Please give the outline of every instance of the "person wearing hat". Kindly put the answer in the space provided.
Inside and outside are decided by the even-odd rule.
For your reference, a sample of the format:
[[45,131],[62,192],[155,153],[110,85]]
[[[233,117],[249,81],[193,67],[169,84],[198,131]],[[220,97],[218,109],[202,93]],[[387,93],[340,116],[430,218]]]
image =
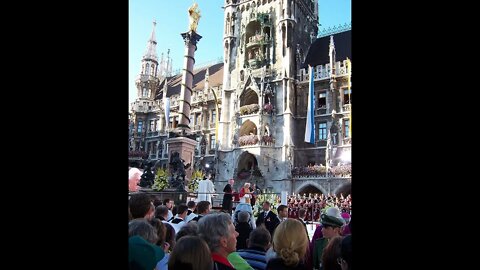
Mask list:
[[129,237],[129,248],[128,252],[129,268],[131,270],[151,270],[155,268],[157,264],[165,255],[164,251],[158,246],[152,244],[147,241],[140,236],[137,235]]
[[327,213],[321,215],[322,234],[323,236],[322,238],[315,240],[313,252],[313,268],[321,270],[323,269],[321,260],[324,249],[328,243],[329,239],[330,239],[336,236],[341,236],[341,228],[345,225],[345,221],[340,214],[339,209],[335,207],[331,207]]

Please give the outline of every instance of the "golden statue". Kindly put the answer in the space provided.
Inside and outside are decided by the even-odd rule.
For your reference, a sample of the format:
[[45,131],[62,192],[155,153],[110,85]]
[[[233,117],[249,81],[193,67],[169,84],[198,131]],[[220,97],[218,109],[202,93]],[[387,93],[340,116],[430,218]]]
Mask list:
[[199,10],[198,5],[195,1],[192,6],[188,9],[189,14],[190,18],[189,16],[190,25],[189,26],[190,30],[195,31],[196,33],[196,31],[200,17],[201,17],[200,12],[200,8]]

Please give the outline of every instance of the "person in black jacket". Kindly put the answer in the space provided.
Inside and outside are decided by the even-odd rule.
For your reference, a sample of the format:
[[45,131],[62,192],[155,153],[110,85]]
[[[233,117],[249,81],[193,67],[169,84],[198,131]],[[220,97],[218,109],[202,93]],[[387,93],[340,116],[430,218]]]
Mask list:
[[247,241],[246,241],[249,237],[250,233],[252,230],[252,228],[249,223],[250,214],[248,212],[244,211],[240,211],[238,214],[238,224],[235,225],[235,229],[239,234],[237,237],[237,242],[236,246],[237,250],[240,249],[245,249],[247,246]]
[[257,227],[263,224],[264,224],[266,228],[270,233],[272,237],[274,234],[275,228],[279,225],[280,221],[277,215],[271,211],[270,210],[270,202],[266,201],[263,204],[263,210],[258,216],[256,220],[256,225]]
[[233,193],[233,189],[234,179],[230,179],[228,184],[225,186],[223,190],[224,194],[222,204],[222,210],[228,214],[231,214],[232,212],[232,207]]

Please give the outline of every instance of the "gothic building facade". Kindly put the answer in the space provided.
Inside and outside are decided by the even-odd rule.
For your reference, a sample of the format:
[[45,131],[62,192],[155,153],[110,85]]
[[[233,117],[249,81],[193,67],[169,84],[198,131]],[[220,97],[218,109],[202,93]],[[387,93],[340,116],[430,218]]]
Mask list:
[[[317,0],[224,0],[223,62],[195,69],[191,104],[190,129],[197,137],[198,144],[195,154],[196,167],[214,168],[216,189],[220,192],[230,177],[236,179],[236,187],[246,182],[256,183],[258,187],[272,191],[337,193],[349,185],[351,172],[346,161],[341,160],[342,155],[348,155],[351,144],[351,47],[350,30],[346,29],[317,38],[319,21]],[[142,61],[142,70],[137,80],[138,98],[132,105],[129,124],[130,136],[130,160],[132,165],[144,158],[158,161],[160,166],[167,166],[166,141],[169,129],[174,129],[178,121],[176,113],[181,80],[181,74],[173,76],[167,73],[169,60],[159,62],[154,50],[156,44],[154,30]],[[306,64],[314,65],[315,107],[315,144],[304,143],[309,76]],[[168,99],[170,103],[170,114],[167,119],[165,114]],[[218,118],[218,129],[214,123]]]

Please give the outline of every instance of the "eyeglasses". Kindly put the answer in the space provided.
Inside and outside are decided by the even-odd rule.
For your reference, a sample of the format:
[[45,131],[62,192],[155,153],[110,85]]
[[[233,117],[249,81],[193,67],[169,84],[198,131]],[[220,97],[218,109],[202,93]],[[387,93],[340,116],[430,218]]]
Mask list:
[[346,264],[346,262],[343,258],[339,257],[337,259],[337,263],[341,266],[343,265],[341,264]]

